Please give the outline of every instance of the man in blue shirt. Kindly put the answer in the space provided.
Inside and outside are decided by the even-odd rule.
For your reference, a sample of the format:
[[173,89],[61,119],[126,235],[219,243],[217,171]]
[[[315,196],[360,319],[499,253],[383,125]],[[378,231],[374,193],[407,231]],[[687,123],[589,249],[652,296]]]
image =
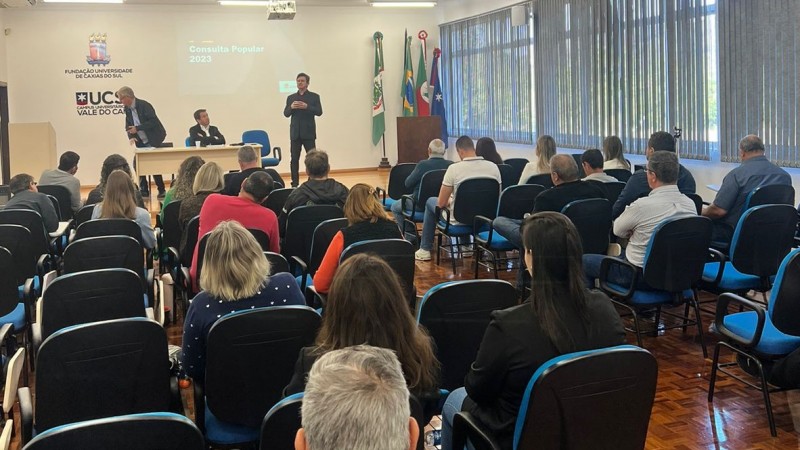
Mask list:
[[748,196],[752,191],[760,186],[778,184],[792,186],[791,177],[787,172],[769,161],[764,155],[766,149],[761,139],[755,135],[747,135],[739,142],[738,151],[741,162],[740,166],[732,170],[725,176],[718,192],[713,202],[702,211],[702,215],[711,218],[714,222],[714,231],[712,237],[713,242],[730,243],[735,228],[744,210],[745,203]]
[[[612,218],[615,219],[623,213],[626,207],[635,201],[639,198],[647,196],[651,191],[647,181],[647,174],[645,170],[639,170],[632,175],[617,200],[612,209]],[[646,156],[648,160],[655,151],[668,151],[676,153],[676,142],[672,135],[663,131],[659,131],[652,134],[648,141],[646,152]],[[691,173],[684,166],[680,165],[677,183],[678,188],[681,193],[686,194],[695,193],[696,189],[696,183]]]
[[[446,151],[444,142],[440,139],[435,139],[430,142],[428,149],[428,159],[419,162],[414,169],[405,180],[405,187],[409,189],[413,187],[413,198],[417,198],[420,188],[423,175],[430,171],[437,170],[447,169],[453,162],[446,159],[444,157]],[[402,231],[404,227],[402,212],[402,201],[396,201],[391,205],[391,210],[397,223]],[[423,208],[427,199],[419,199],[419,205]],[[409,209],[412,206],[408,205]]]

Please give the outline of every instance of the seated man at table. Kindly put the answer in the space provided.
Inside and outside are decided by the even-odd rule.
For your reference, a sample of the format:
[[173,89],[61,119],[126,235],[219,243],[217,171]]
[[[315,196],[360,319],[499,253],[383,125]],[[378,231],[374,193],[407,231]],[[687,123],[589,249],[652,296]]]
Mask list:
[[57,230],[59,225],[58,216],[54,207],[47,195],[38,192],[37,184],[31,175],[23,173],[15,176],[10,180],[9,187],[13,197],[6,204],[4,210],[20,209],[33,210],[41,215],[45,227],[48,232],[53,232]]
[[198,141],[201,147],[205,147],[211,145],[221,145],[226,143],[224,136],[220,132],[217,127],[210,125],[210,120],[207,111],[204,109],[199,109],[194,112],[194,118],[197,123],[189,129],[189,136],[192,142],[196,144]]
[[243,145],[238,150],[237,155],[240,171],[238,172],[226,174],[225,181],[225,185],[221,193],[224,195],[235,196],[239,194],[242,182],[252,174],[256,172],[263,171],[260,164],[260,158],[258,153],[255,148],[249,145]]

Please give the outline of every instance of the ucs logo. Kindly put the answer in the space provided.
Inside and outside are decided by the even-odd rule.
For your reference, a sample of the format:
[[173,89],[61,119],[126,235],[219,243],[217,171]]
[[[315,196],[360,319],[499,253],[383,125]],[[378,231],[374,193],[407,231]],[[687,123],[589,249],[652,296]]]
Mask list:
[[113,91],[98,92],[76,92],[75,95],[77,106],[98,105],[103,104],[108,105],[121,104],[116,99]]

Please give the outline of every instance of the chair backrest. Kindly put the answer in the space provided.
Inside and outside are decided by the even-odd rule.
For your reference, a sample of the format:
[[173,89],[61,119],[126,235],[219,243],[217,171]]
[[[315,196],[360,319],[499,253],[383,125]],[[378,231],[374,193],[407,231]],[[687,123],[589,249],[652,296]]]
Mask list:
[[74,241],[86,238],[116,235],[129,236],[137,240],[141,245],[143,243],[141,229],[135,221],[130,219],[94,219],[85,222],[78,226],[75,233]]
[[511,307],[517,303],[517,295],[514,287],[509,282],[493,279],[481,279],[441,283],[430,289],[424,296],[420,304],[417,319],[418,323],[427,329],[435,344],[438,359],[441,364],[441,388],[451,390],[463,386],[464,378],[476,356],[485,331],[490,321],[490,312]]
[[171,247],[178,249],[180,247],[182,230],[181,229],[179,218],[180,206],[183,200],[173,200],[164,207],[161,233],[164,247],[168,248]]
[[283,188],[279,189],[275,189],[269,193],[266,199],[262,202],[262,206],[263,206],[273,211],[277,216],[281,214],[286,201],[294,188]]
[[45,194],[50,201],[55,211],[58,221],[63,221],[61,211],[61,207],[59,201],[55,196],[49,194]]
[[526,158],[511,158],[504,160],[504,164],[510,165],[514,168],[517,181],[519,180],[523,172],[525,167],[529,162]]
[[746,210],[740,218],[731,241],[730,252],[730,259],[735,268],[740,272],[761,277],[769,277],[776,274],[781,262],[791,249],[798,219],[797,212],[793,206],[776,204],[757,206]]
[[603,184],[603,188],[604,188],[607,194],[607,198],[611,204],[613,206],[616,201],[625,187],[627,185],[623,182],[609,182]]
[[561,213],[567,216],[575,226],[581,239],[584,254],[606,254],[608,248],[612,223],[611,212],[611,203],[606,199],[585,199],[571,202],[562,209]]
[[340,259],[341,262],[352,256],[359,254],[370,254],[379,257],[389,265],[399,277],[403,285],[403,291],[412,309],[414,308],[416,301],[416,293],[414,287],[414,278],[416,265],[414,255],[415,249],[413,244],[405,239],[382,239],[362,241],[352,244],[343,250]]
[[521,185],[516,185],[505,188],[500,195],[496,217],[505,217],[513,219],[521,220],[525,214],[532,211],[536,198],[545,188],[540,185],[523,184]]
[[76,227],[87,221],[91,219],[93,212],[94,204],[89,204],[80,208],[74,215],[74,223]]
[[37,266],[37,261],[40,255],[34,251],[34,244],[29,230],[21,225],[4,224],[0,224],[0,246],[6,248],[12,255],[14,263],[9,272],[18,285],[22,285],[26,280],[36,274]]
[[271,150],[269,137],[267,132],[263,130],[248,130],[243,132],[242,137],[242,142],[246,144],[256,143],[261,145],[261,152],[260,156],[263,157],[269,156]]
[[576,163],[578,170],[578,171],[579,178],[583,178],[587,175],[585,175],[585,171],[583,169],[582,162],[581,157],[582,159],[582,154],[578,153],[574,154],[571,154]]
[[783,333],[795,336],[800,335],[800,249],[794,249],[783,260],[776,277],[770,296],[768,307],[773,325]]
[[646,249],[643,270],[644,278],[647,284],[656,289],[677,293],[693,287],[701,278],[704,266],[708,258],[708,251],[713,226],[709,218],[698,216],[685,216],[663,220],[655,229]]
[[143,318],[128,318],[73,326],[56,332],[43,342],[37,355],[37,366],[35,409],[35,429],[40,432],[60,425],[91,419],[134,413],[168,411],[170,402],[170,387],[166,332],[157,322]]
[[652,406],[654,401],[658,371],[656,358],[646,350],[635,346],[624,345],[616,347],[562,355],[543,364],[534,374],[525,391],[515,429],[514,449],[544,448],[555,449],[644,449]]
[[551,174],[537,174],[539,175],[534,175],[528,178],[525,184],[536,184],[544,186],[546,188],[550,188],[554,186],[552,181]]
[[193,263],[194,250],[197,244],[199,231],[199,215],[190,219],[186,226],[185,232],[186,234],[186,243],[182,250],[180,257],[182,266],[187,267],[191,267]]
[[621,182],[627,183],[632,174],[631,170],[621,169],[604,169],[604,173],[615,178]]
[[294,366],[301,348],[313,344],[320,324],[320,317],[313,309],[303,306],[281,306],[236,312],[223,317],[212,326],[208,334],[205,385],[206,402],[211,412],[221,421],[253,428],[260,426],[266,413],[281,398],[282,390],[291,379]]
[[38,255],[50,253],[49,244],[49,237],[45,228],[43,220],[41,216],[38,212],[32,210],[18,209],[4,209],[0,211],[0,224],[13,224],[20,225],[26,228],[30,231],[33,242],[35,255]]
[[698,194],[694,193],[686,193],[688,194],[683,194],[688,197],[694,202],[697,213],[699,216],[702,212],[703,206],[703,201],[702,197]]
[[406,188],[405,183],[406,178],[409,176],[416,166],[416,163],[400,163],[391,168],[387,188],[388,197],[397,200],[403,195],[411,194],[413,192],[413,188]]
[[348,226],[347,218],[337,218],[335,219],[329,219],[322,222],[315,227],[312,237],[310,249],[306,262],[309,275],[313,276],[319,267],[326,252],[335,234],[344,228]]
[[513,186],[518,184],[519,179],[519,174],[517,174],[516,170],[513,166],[506,164],[499,164],[498,166],[501,176],[501,185],[503,189]]
[[260,445],[260,450],[281,449],[290,449],[294,448],[294,441],[298,429],[302,427],[301,418],[301,409],[303,396],[302,392],[285,397],[277,403],[269,410],[264,418],[261,426]]
[[42,341],[58,330],[74,325],[133,317],[145,317],[144,293],[139,275],[129,269],[115,268],[94,270],[67,274],[56,278],[43,293],[41,302],[42,314],[41,327]]
[[144,268],[144,256],[141,245],[133,238],[129,236],[103,236],[77,240],[68,245],[64,252],[63,262],[64,262],[63,270],[65,274],[99,269],[118,268],[128,269],[137,274],[141,274]]
[[116,448],[133,448],[141,450],[159,450],[163,449],[184,450],[201,450],[205,448],[202,434],[192,421],[181,415],[164,412],[117,416],[85,421],[71,424],[47,431],[38,435],[24,447],[28,450],[61,450],[66,449],[101,450]]
[[447,169],[439,169],[426,172],[422,177],[420,183],[420,188],[417,199],[418,206],[421,208],[420,210],[424,209],[426,200],[431,197],[437,197],[439,193],[446,170]]
[[250,228],[246,228],[253,236],[256,240],[263,251],[269,251],[270,247],[270,239],[268,235],[264,231],[260,229]]
[[[194,261],[194,266],[196,266],[196,279],[199,280],[204,262],[204,255],[207,244],[207,240],[210,234],[210,231],[200,238],[197,255],[197,261]],[[261,230],[248,228],[248,230],[256,239],[263,251],[268,251],[270,247],[269,236]]]
[[3,410],[7,417],[11,417],[10,413],[14,406],[16,400],[20,377],[25,364],[25,356],[26,352],[24,347],[20,347],[16,351],[8,360],[7,365],[3,396]]
[[[280,175],[275,169],[271,168],[264,168],[263,170],[270,175],[274,182],[275,183],[280,183],[280,187],[279,188],[284,188],[286,187],[286,183]],[[276,184],[275,188],[278,188]]]
[[271,269],[270,271],[270,275],[283,272],[289,273],[290,271],[288,262],[284,256],[280,254],[268,251],[264,251],[264,255],[270,264]]
[[458,187],[453,207],[452,218],[463,224],[472,224],[475,216],[479,215],[494,219],[498,207],[500,190],[500,186],[497,180],[492,178],[473,178],[462,181]]
[[294,256],[305,258],[309,255],[312,247],[312,240],[314,235],[314,231],[319,224],[327,220],[340,218],[344,217],[342,209],[334,205],[308,205],[295,208],[288,215],[285,235],[282,248],[282,252],[288,259]]
[[4,247],[0,247],[0,317],[4,316],[12,312],[18,305],[20,301],[18,291],[18,285],[17,281],[13,275],[13,271],[15,263],[12,255],[10,251]]
[[71,192],[65,186],[59,185],[40,185],[37,186],[38,192],[50,195],[56,198],[58,202],[59,208],[57,211],[60,212],[60,220],[65,221],[70,219],[73,217]]
[[195,145],[191,137],[192,136],[189,136],[185,138],[185,147],[194,147]]
[[775,184],[763,185],[756,188],[748,194],[745,203],[744,210],[760,205],[773,204],[779,204],[794,205],[795,191],[791,185]]

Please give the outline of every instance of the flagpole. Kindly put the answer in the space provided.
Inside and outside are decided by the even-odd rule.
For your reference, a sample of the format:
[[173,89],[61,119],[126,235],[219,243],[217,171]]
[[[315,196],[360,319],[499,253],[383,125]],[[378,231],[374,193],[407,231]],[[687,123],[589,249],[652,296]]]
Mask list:
[[386,156],[386,152],[385,133],[381,135],[382,146],[382,150],[383,156],[379,164],[378,168],[381,169],[387,169],[391,168],[391,166]]
[[[375,32],[373,38],[375,42],[376,60],[376,72],[381,74],[380,83],[380,101],[383,102],[384,98],[383,96],[382,75],[384,67],[382,43],[383,35],[379,32]],[[391,166],[386,155],[385,130],[385,121],[381,135],[382,147],[382,157],[378,167],[380,169],[386,169],[391,168]],[[383,109],[385,110],[385,105]]]

